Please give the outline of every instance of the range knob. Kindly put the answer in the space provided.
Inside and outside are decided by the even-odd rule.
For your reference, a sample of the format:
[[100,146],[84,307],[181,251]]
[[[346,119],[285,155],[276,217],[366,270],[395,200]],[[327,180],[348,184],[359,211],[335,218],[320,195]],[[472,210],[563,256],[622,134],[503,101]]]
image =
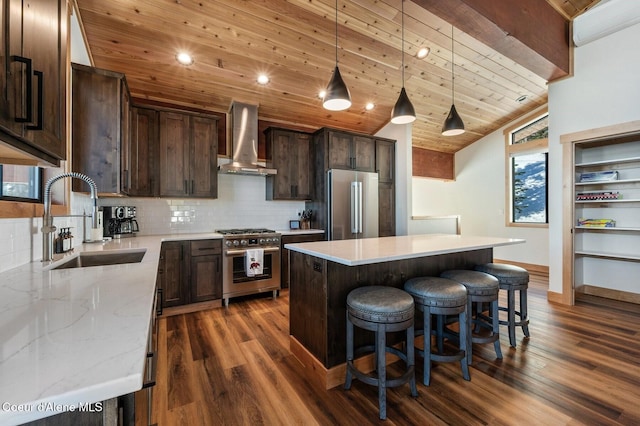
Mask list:
[[234,240],[233,243],[233,244],[235,247],[239,246],[240,242],[238,240]]
[[266,240],[267,239],[262,238],[260,239],[259,240],[259,244],[265,244]]
[[276,237],[277,238],[273,238],[272,242],[274,243],[278,243],[279,241],[280,240]]
[[243,247],[244,246],[248,245],[248,241],[244,239],[240,241],[240,243]]
[[228,239],[225,243],[225,244],[227,247],[231,247],[233,243],[229,240]]

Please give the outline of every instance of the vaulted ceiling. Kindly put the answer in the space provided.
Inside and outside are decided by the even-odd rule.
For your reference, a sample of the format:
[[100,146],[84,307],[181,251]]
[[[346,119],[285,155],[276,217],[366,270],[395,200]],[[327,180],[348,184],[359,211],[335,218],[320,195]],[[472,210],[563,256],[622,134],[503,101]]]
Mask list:
[[[326,87],[336,64],[336,0],[75,0],[93,66],[125,73],[133,98],[227,113],[232,100],[258,104],[260,119],[314,130],[325,126],[372,134],[387,124],[402,84],[402,0],[339,0],[337,11],[337,52],[340,71],[351,93],[353,104],[347,111],[335,112],[324,110],[317,93]],[[449,153],[454,153],[515,118],[547,102],[547,82],[570,74],[568,30],[570,19],[593,5],[599,0],[504,0],[489,2],[485,0],[405,0],[404,5],[404,84],[418,116],[413,125],[413,146]],[[441,137],[441,127],[453,101],[468,130],[462,136]],[[189,66],[179,65],[174,58],[179,51],[191,52],[195,62]],[[255,81],[259,73],[268,73],[271,82],[262,86]],[[423,60],[415,56],[420,47],[430,47],[430,54]],[[367,102],[376,104],[373,110],[364,109]],[[452,91],[452,40],[454,86]]]

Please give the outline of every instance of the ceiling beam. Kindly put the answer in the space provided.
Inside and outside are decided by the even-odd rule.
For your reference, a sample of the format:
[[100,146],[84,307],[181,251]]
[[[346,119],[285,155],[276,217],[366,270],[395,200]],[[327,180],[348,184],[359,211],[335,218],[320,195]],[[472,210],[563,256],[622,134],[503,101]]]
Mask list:
[[412,0],[418,5],[450,23],[455,27],[477,39],[548,81],[564,77],[570,74],[569,28],[569,22],[550,5],[546,1],[536,0],[488,0]]

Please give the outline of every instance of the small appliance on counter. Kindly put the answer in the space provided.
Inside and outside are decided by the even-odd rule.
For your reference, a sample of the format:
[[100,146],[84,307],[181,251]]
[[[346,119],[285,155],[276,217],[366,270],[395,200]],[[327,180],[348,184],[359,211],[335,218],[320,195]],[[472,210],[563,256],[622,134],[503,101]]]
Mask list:
[[139,226],[136,217],[136,206],[105,206],[103,209],[103,235],[106,237],[118,238],[123,237],[133,237],[139,230]]

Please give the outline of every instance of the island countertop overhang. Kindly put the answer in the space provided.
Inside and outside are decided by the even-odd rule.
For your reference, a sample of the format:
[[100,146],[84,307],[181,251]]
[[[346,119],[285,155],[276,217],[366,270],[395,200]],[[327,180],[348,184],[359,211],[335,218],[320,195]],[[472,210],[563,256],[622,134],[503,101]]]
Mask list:
[[341,240],[286,244],[287,249],[341,264],[348,266],[356,266],[445,254],[456,253],[516,244],[525,243],[525,239],[447,234],[424,234],[389,237],[369,238],[353,240]]

